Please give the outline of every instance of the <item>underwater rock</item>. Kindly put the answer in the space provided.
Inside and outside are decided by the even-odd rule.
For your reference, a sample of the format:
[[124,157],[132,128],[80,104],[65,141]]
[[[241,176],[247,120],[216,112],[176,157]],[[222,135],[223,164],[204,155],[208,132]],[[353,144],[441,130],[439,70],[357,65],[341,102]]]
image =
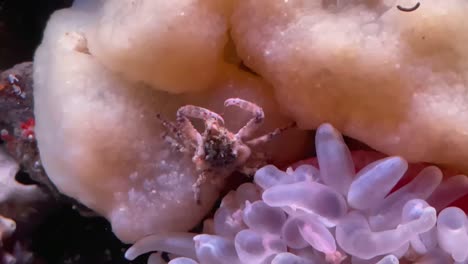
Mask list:
[[28,185],[18,182],[15,177],[19,170],[19,165],[0,147],[0,215],[13,219],[20,224],[29,229],[40,222],[41,219],[47,211],[45,206],[49,197],[45,191],[36,185]]
[[3,141],[6,150],[28,175],[34,182],[39,183],[44,190],[50,194],[57,196],[56,190],[42,167],[34,131],[35,126],[35,122],[33,110],[33,84],[32,75],[33,67],[31,62],[25,62],[14,66],[14,67],[0,73],[0,140]]

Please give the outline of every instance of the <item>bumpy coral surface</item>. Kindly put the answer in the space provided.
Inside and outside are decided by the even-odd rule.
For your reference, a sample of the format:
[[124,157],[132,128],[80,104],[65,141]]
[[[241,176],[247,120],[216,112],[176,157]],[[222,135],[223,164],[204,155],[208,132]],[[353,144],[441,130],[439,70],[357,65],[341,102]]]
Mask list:
[[453,166],[468,172],[468,165],[464,162],[468,157],[466,93],[468,85],[466,79],[468,50],[464,44],[468,38],[465,20],[468,4],[463,0],[424,0],[413,12],[403,12],[396,6],[413,7],[418,1],[388,0],[307,1],[303,0],[274,1],[264,0],[225,0],[219,1],[181,0],[168,2],[160,0],[116,1],[75,0],[75,7],[85,11],[92,26],[88,33],[89,51],[104,65],[131,80],[145,82],[155,89],[178,93],[210,88],[229,62],[241,60],[254,71],[274,86],[278,102],[303,128],[313,129],[323,122],[331,122],[347,135],[354,137],[383,152],[402,156],[411,161],[424,161]]
[[[244,125],[252,116],[239,110],[225,109],[222,102],[229,97],[239,97],[256,103],[264,109],[266,117],[265,123],[257,133],[262,134],[292,122],[280,113],[268,84],[253,75],[228,67],[216,79],[205,93],[189,93],[177,96],[156,89],[142,82],[137,82],[105,67],[104,63],[94,56],[88,46],[88,37],[93,36],[93,17],[83,4],[70,9],[55,13],[48,25],[43,42],[36,53],[34,69],[35,93],[36,134],[42,161],[48,175],[60,191],[76,199],[110,220],[114,231],[121,240],[131,242],[145,235],[161,232],[188,230],[198,223],[211,208],[220,190],[209,183],[202,185],[200,206],[195,203],[192,187],[198,176],[190,156],[179,153],[161,138],[165,130],[156,116],[160,114],[167,120],[175,119],[176,111],[182,105],[195,104],[223,114],[228,129],[235,131]],[[272,160],[285,161],[299,154],[305,146],[305,133],[296,131],[269,145],[264,151]],[[222,179],[230,175],[216,175]]]
[[[373,263],[466,263],[468,256],[466,245],[468,241],[468,218],[464,211],[456,207],[446,207],[468,193],[468,176],[455,174],[444,181],[442,171],[434,166],[409,165],[405,160],[397,156],[375,159],[376,155],[362,152],[352,156],[338,132],[326,123],[318,129],[316,137],[318,168],[307,163],[282,171],[270,165],[258,170],[253,183],[246,183],[225,196],[213,219],[205,220],[203,234],[175,234],[150,236],[139,241],[125,253],[130,260],[143,253],[156,250],[169,252],[184,257],[173,259],[170,264],[263,263],[283,264],[288,263],[354,263],[358,264]],[[409,182],[400,188],[393,190],[402,177],[410,177]],[[158,254],[152,254],[147,263],[162,263]],[[371,161],[364,166],[362,156]],[[354,168],[360,168],[357,173]]]
[[[231,1],[205,0],[197,0],[167,1],[163,0],[139,1],[115,1],[106,1],[92,12],[97,25],[89,32],[89,50],[107,67],[118,72],[132,80],[145,82],[157,89],[178,92],[200,90],[209,88],[224,63],[224,48],[228,41],[228,26]],[[99,5],[96,0],[85,1],[81,0],[81,5]]]
[[[267,121],[259,134],[282,126],[291,121],[283,115],[288,113],[305,129],[313,129],[323,122],[330,122],[349,136],[354,137],[387,154],[402,155],[406,160],[432,162],[468,171],[467,80],[467,25],[464,21],[468,3],[463,0],[426,0],[413,12],[402,12],[396,6],[413,6],[415,1],[347,0],[343,1],[295,0],[179,0],[175,1],[151,0],[120,1],[116,0],[77,0],[71,9],[60,11],[53,15],[35,58],[35,96],[36,132],[44,168],[60,191],[77,199],[110,220],[118,237],[129,243],[151,233],[186,230],[192,227],[207,213],[219,191],[208,183],[202,187],[202,207],[197,206],[192,198],[192,186],[197,176],[189,156],[173,151],[160,137],[165,131],[156,118],[157,112],[170,120],[180,106],[190,104],[202,106],[222,114],[230,130],[235,131],[249,119],[246,115],[224,109],[221,102],[230,97],[240,97],[264,107]],[[288,135],[265,151],[277,161],[292,159],[305,147],[303,134]],[[349,176],[346,181],[331,184],[344,195],[351,181]],[[241,61],[260,76],[243,71]],[[350,203],[358,209],[362,201],[362,197]]]
[[465,44],[468,38],[466,18],[468,3],[463,0],[421,0],[419,8],[411,12],[402,12],[396,6],[413,7],[417,1],[394,1],[355,0],[339,1],[298,0],[280,1],[258,0],[241,0],[236,2],[232,19],[232,35],[240,57],[250,67],[274,85],[278,102],[291,113],[303,128],[313,129],[323,122],[330,122],[347,135],[358,139],[387,154],[402,155],[411,161],[424,161],[450,165],[468,172],[468,138],[467,79],[468,69],[467,65],[468,51]]

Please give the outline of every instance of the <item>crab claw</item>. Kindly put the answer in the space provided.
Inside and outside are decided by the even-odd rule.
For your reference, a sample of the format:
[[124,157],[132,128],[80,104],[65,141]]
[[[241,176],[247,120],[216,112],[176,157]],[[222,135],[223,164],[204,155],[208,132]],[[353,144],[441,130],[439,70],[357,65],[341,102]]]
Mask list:
[[227,107],[232,106],[236,106],[257,116],[262,119],[264,118],[264,114],[262,108],[255,104],[251,102],[238,98],[230,98],[226,100],[225,99],[224,106]]

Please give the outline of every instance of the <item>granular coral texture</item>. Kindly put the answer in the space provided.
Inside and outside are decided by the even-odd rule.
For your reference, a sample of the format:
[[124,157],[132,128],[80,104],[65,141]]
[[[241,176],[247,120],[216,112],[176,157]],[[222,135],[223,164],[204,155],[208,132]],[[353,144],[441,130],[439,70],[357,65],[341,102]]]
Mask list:
[[201,90],[209,88],[224,65],[224,49],[228,41],[228,28],[231,0],[188,0],[168,2],[164,0],[108,1],[102,1],[98,4],[93,0],[80,0],[75,2],[75,7],[82,8],[93,6],[91,19],[96,21],[92,31],[88,33],[90,51],[108,68],[120,73],[128,79],[136,81],[141,81],[156,89],[179,93],[189,91]]
[[[205,221],[203,234],[184,233],[149,236],[139,241],[126,252],[126,257],[132,259],[143,253],[157,250],[169,252],[182,257],[171,260],[169,264],[216,264],[227,263],[234,264],[247,263],[251,264],[270,263],[274,264],[293,263],[351,263],[355,264],[412,263],[466,263],[468,256],[466,245],[468,241],[468,218],[464,211],[456,207],[448,207],[454,201],[468,194],[468,176],[456,175],[444,180],[442,171],[433,165],[425,167],[409,182],[397,190],[392,191],[408,170],[408,163],[399,156],[381,158],[372,162],[356,172],[354,161],[340,134],[329,125],[319,126],[316,137],[317,157],[319,168],[306,164],[283,171],[269,165],[258,170],[253,183],[246,183],[225,196],[213,218]],[[156,252],[150,256],[148,263],[158,263],[159,256]]]
[[402,12],[396,5],[413,6],[418,1],[391,0],[387,1],[359,0],[338,1],[300,0],[279,1],[259,0],[241,0],[235,2],[232,20],[232,36],[239,55],[248,66],[273,85],[279,104],[291,114],[302,128],[314,129],[323,122],[330,122],[346,134],[366,143],[375,149],[393,155],[402,155],[411,162],[425,161],[453,167],[467,171],[468,144],[467,73],[468,50],[465,44],[468,39],[466,17],[468,3],[463,0],[422,0],[418,9],[412,12]]
[[[197,105],[222,114],[230,131],[237,131],[251,118],[250,114],[238,109],[225,109],[223,102],[230,97],[242,98],[261,106],[265,113],[265,121],[257,131],[258,135],[286,125],[292,121],[281,113],[273,97],[271,87],[259,78],[232,67],[224,69],[205,90],[176,95],[156,89],[143,82],[136,82],[117,72],[107,68],[93,52],[90,44],[93,33],[93,14],[87,12],[85,7],[78,5],[72,8],[59,11],[54,14],[48,24],[43,42],[37,50],[34,65],[34,90],[36,127],[35,131],[43,165],[48,175],[61,192],[78,200],[109,220],[115,233],[122,241],[133,242],[146,235],[161,232],[190,229],[198,223],[211,208],[217,198],[220,188],[207,181],[201,186],[200,193],[201,200],[199,206],[193,198],[193,185],[199,174],[196,170],[191,156],[176,150],[161,137],[167,132],[157,118],[158,114],[168,119],[173,118],[179,108],[185,105]],[[307,131],[288,131],[262,149],[269,158],[283,162],[301,155],[306,145]],[[230,172],[218,176],[219,180],[229,176]]]

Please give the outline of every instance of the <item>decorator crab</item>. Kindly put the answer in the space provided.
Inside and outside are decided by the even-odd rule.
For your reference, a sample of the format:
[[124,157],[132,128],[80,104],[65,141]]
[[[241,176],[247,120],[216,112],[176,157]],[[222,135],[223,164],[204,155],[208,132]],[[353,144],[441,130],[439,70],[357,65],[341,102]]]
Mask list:
[[[252,147],[269,141],[287,129],[295,126],[295,122],[283,128],[278,128],[271,132],[262,136],[251,139],[249,139],[260,126],[263,122],[265,116],[262,108],[251,102],[237,98],[229,98],[224,103],[224,107],[236,106],[253,114],[253,118],[251,119],[235,134],[224,127],[224,119],[218,114],[202,107],[191,105],[187,105],[178,109],[176,118],[176,122],[172,123],[162,119],[159,114],[158,117],[166,128],[170,132],[176,137],[174,138],[165,133],[163,135],[164,139],[179,151],[184,153],[193,154],[193,161],[199,174],[198,178],[193,186],[195,198],[198,203],[200,202],[199,194],[201,185],[208,180],[212,181],[217,184],[222,178],[213,176],[220,175],[227,175],[234,171],[239,171],[249,175],[257,168],[263,164],[264,160],[258,159],[259,153],[252,154]],[[205,130],[202,134],[197,131],[188,118],[194,118],[203,120],[205,125]],[[257,157],[256,161],[253,157]]]

